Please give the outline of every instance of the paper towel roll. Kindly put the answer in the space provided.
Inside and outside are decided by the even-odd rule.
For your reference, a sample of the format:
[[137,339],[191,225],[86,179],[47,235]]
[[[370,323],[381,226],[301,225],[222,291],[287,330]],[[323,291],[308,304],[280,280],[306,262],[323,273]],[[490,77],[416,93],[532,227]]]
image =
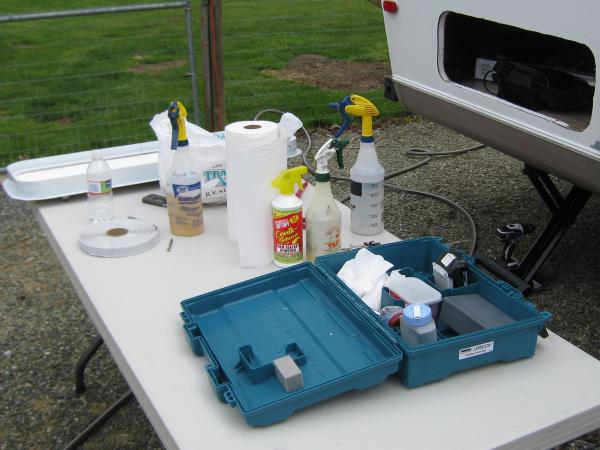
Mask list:
[[244,155],[238,152],[249,152],[254,148],[259,147],[272,142],[276,140],[278,136],[278,124],[268,121],[242,121],[230,124],[225,127],[225,138],[227,153],[226,163],[228,172],[228,206],[227,210],[228,218],[228,232],[229,238],[235,242],[238,242],[237,229],[237,224],[240,219],[237,215],[239,209],[238,196],[235,194],[237,182],[243,175],[246,170],[244,166]]
[[278,192],[270,184],[281,171],[286,168],[286,139],[279,137],[278,124],[267,121],[246,121],[233,123],[225,127],[225,137],[227,152],[228,190],[228,233],[231,240],[238,242],[241,266],[250,267],[264,266],[272,261],[271,202]]

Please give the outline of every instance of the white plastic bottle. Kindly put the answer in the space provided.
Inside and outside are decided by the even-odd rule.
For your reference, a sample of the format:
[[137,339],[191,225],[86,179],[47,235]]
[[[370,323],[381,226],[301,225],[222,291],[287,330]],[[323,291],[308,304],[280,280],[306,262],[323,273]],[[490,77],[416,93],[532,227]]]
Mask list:
[[383,232],[384,228],[383,219],[384,185],[384,169],[379,162],[376,154],[373,135],[372,123],[373,117],[379,115],[379,110],[367,99],[355,94],[350,96],[351,104],[345,107],[345,112],[350,115],[361,117],[362,125],[359,154],[354,165],[350,170],[351,186],[351,232],[362,235],[374,235]]
[[400,330],[402,339],[411,346],[414,346],[426,343],[437,342],[437,334],[436,325],[432,318],[431,309],[426,305],[419,305],[411,304],[406,307],[400,320]]
[[113,216],[112,180],[110,168],[103,157],[102,151],[98,150],[91,151],[92,160],[87,168],[87,174],[89,217],[92,222],[111,220]]
[[339,252],[341,248],[341,214],[332,194],[330,182],[330,173],[328,167],[328,161],[334,154],[338,153],[338,163],[343,169],[343,161],[340,153],[347,142],[330,139],[321,147],[315,156],[317,163],[317,169],[315,174],[316,186],[312,200],[306,212],[306,258],[313,263],[316,257]]
[[316,257],[328,254],[339,252],[341,247],[341,214],[331,193],[330,182],[318,178],[320,174],[317,174],[317,181],[315,191],[309,208],[306,214],[307,242],[307,260],[314,261]]
[[350,171],[351,185],[351,229],[353,233],[364,235],[374,235],[384,231],[383,215],[384,189],[384,169],[379,162],[375,150],[373,138],[361,137],[360,149],[356,162]]

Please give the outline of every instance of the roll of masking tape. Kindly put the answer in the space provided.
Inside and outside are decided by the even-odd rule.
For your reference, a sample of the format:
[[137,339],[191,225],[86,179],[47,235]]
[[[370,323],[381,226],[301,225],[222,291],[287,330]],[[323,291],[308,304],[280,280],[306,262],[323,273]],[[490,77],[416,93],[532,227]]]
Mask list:
[[130,256],[142,253],[154,247],[159,242],[158,226],[141,220],[126,218],[128,219],[115,219],[108,221],[93,223],[86,226],[80,234],[79,243],[81,250],[90,255],[104,257],[121,257]]

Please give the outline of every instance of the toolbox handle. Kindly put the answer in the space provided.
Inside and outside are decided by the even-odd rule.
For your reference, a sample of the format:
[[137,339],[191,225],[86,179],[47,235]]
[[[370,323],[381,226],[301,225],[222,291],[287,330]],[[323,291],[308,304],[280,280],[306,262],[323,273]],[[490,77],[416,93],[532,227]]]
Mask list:
[[499,278],[509,283],[525,296],[531,293],[532,289],[532,286],[504,267],[499,264],[493,259],[487,256],[477,253],[473,255],[476,263],[480,265]]
[[220,401],[229,405],[232,407],[237,407],[237,401],[233,393],[228,385],[229,382],[225,379],[224,380],[224,375],[218,366],[213,364],[209,364],[205,366],[212,387],[215,393]]
[[[533,288],[531,284],[528,283],[501,265],[493,259],[484,255],[476,253],[473,256],[476,263],[480,265],[499,278],[510,284],[522,294],[522,296],[526,296],[530,294]],[[545,339],[549,336],[548,332],[544,324],[539,331],[539,336]]]

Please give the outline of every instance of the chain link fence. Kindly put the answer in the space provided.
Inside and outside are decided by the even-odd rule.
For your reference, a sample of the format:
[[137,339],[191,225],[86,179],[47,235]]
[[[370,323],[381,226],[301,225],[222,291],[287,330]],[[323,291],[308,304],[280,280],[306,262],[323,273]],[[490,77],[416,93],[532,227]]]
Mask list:
[[[171,99],[182,100],[191,112],[190,119],[198,122],[199,107],[194,108],[189,47],[189,31],[193,33],[195,64],[202,94],[201,50],[207,45],[202,39],[200,15],[202,3],[218,3],[222,12],[221,42],[224,65],[222,82],[225,92],[225,123],[253,118],[262,109],[272,108],[295,112],[307,126],[326,125],[340,121],[326,105],[352,93],[364,94],[379,107],[383,117],[399,114],[401,108],[383,98],[383,76],[389,72],[387,45],[381,9],[370,0],[252,0],[193,0],[190,4],[194,23],[186,23],[185,8],[180,5],[170,9],[86,15],[82,17],[61,17],[22,21],[7,20],[7,6],[0,6],[0,121],[0,168],[17,160],[155,140],[148,123],[154,114],[165,109]],[[70,2],[57,0],[38,9],[70,7]],[[20,12],[32,12],[23,8],[43,2],[31,0],[18,6]],[[85,0],[82,6],[104,6],[101,1]],[[116,0],[104,0],[104,4],[124,6]]]
[[106,9],[80,10],[72,17],[55,17],[66,12],[53,12],[20,16],[0,16],[0,118],[0,168],[18,160],[154,140],[154,135],[148,124],[154,114],[165,109],[170,99],[179,98],[193,110],[190,62],[185,10],[186,1],[168,4],[146,5],[147,10],[111,11]]

